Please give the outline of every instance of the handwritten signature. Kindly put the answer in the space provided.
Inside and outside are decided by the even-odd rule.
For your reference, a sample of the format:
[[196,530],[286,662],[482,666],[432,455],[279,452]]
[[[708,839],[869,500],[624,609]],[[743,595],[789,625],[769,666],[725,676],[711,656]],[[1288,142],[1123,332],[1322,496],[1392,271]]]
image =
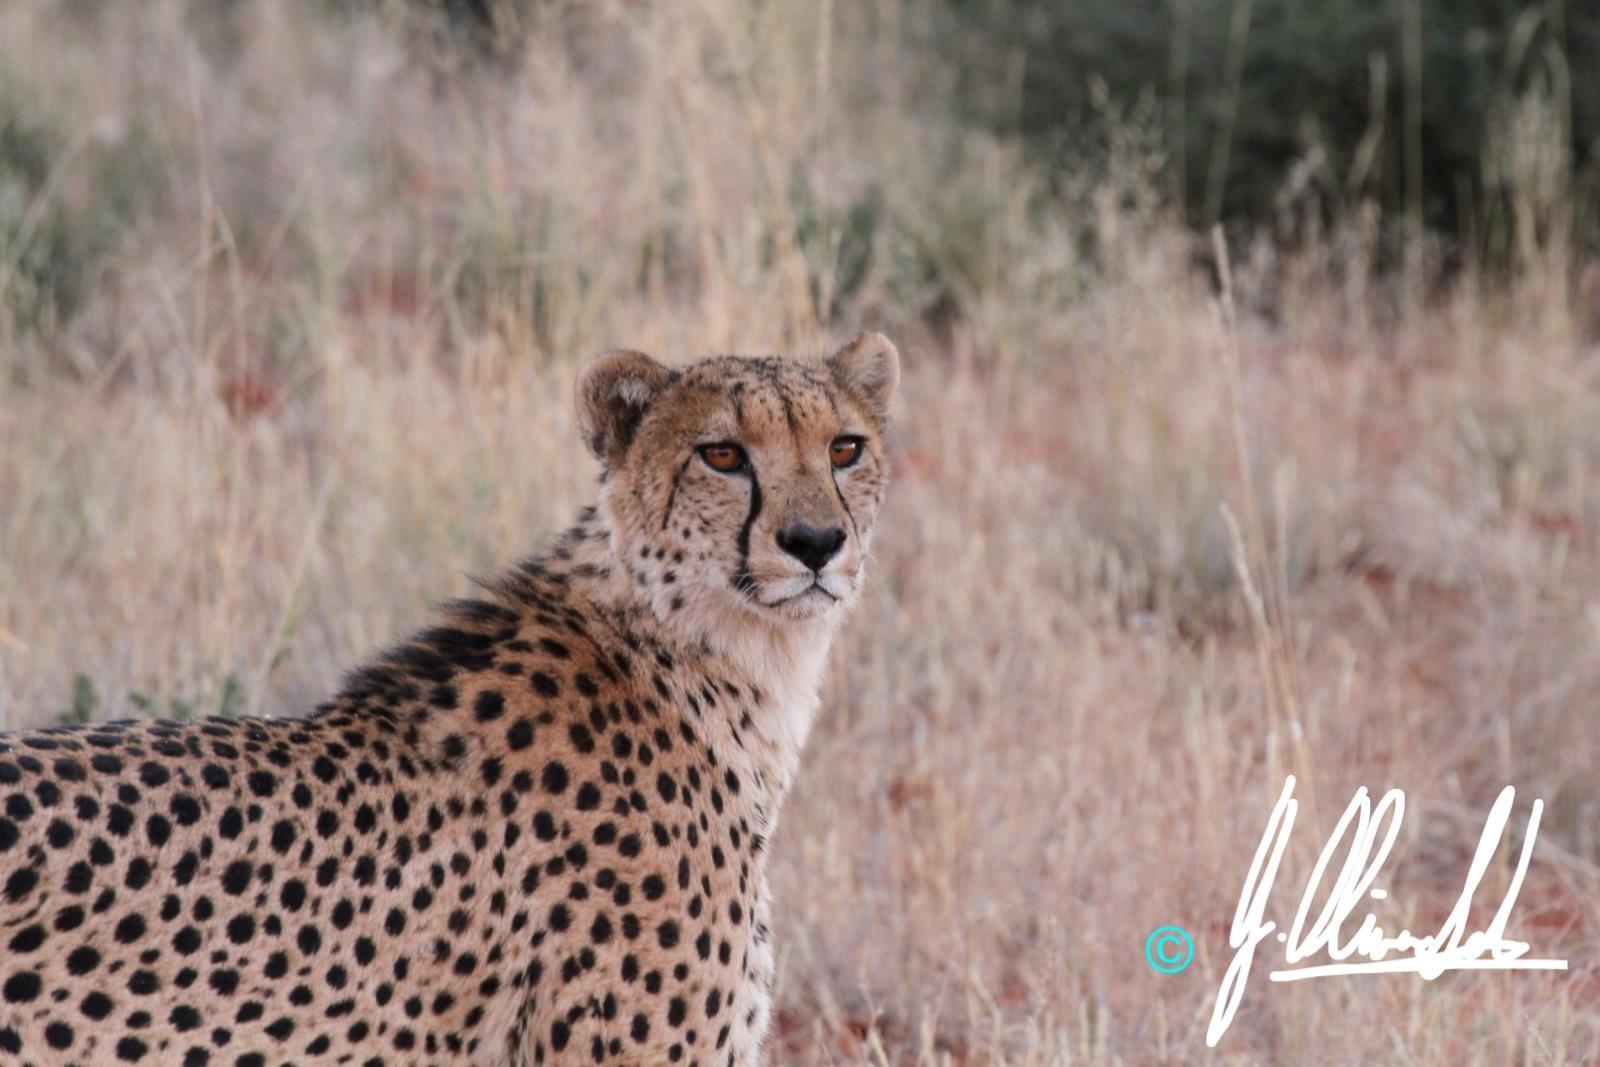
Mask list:
[[[1374,808],[1364,787],[1357,791],[1319,856],[1288,931],[1277,932],[1288,965],[1297,964],[1321,952],[1336,962],[1270,971],[1270,981],[1285,982],[1352,974],[1415,973],[1429,981],[1450,970],[1567,970],[1566,960],[1525,958],[1529,944],[1505,938],[1505,929],[1523,882],[1537,835],[1544,803],[1535,799],[1515,872],[1491,923],[1481,932],[1466,929],[1473,897],[1501,841],[1514,801],[1515,789],[1507,785],[1491,808],[1459,898],[1437,933],[1421,937],[1406,930],[1389,937],[1369,911],[1353,935],[1346,937],[1343,929],[1364,899],[1384,900],[1387,892],[1372,886],[1399,833],[1405,810],[1404,792],[1390,788]],[[1264,832],[1242,889],[1228,940],[1235,953],[1221,983],[1207,1033],[1207,1045],[1214,1048],[1229,1027],[1243,997],[1257,947],[1279,928],[1263,917],[1300,805],[1293,796],[1295,777],[1289,776]],[[1340,845],[1349,837],[1348,850],[1323,904],[1313,919],[1310,914]]]

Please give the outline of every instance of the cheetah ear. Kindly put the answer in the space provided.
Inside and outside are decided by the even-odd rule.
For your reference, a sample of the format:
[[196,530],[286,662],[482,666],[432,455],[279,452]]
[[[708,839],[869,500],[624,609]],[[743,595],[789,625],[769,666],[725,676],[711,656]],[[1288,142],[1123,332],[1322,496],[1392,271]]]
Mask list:
[[835,382],[839,387],[865,405],[870,415],[880,422],[886,421],[899,381],[899,355],[895,345],[882,334],[875,332],[863,332],[829,358],[826,363]]
[[596,457],[606,464],[614,463],[624,455],[645,413],[664,388],[676,378],[676,373],[647,355],[634,351],[611,351],[597,357],[580,373],[576,388],[576,404],[579,423],[587,445]]

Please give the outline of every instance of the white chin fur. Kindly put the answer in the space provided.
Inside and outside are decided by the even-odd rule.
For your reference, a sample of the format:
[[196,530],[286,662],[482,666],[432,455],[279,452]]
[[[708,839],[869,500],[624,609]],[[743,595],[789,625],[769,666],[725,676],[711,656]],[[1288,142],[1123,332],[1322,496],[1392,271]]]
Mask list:
[[[810,577],[793,577],[761,582],[756,590],[761,605],[731,588],[703,592],[677,613],[657,613],[705,641],[761,687],[766,697],[757,727],[773,743],[788,774],[795,770],[818,703],[820,681],[832,635],[846,616],[855,596],[848,577],[830,574],[815,584],[830,587],[828,595],[814,586]],[[845,593],[835,600],[832,589]]]

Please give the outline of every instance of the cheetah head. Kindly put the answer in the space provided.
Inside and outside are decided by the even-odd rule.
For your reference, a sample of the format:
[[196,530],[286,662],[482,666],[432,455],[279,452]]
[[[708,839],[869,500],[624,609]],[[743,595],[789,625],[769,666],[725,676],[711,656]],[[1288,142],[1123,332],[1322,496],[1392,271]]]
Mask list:
[[583,372],[576,389],[579,417],[587,442],[604,467],[600,506],[610,523],[614,561],[663,621],[695,630],[790,625],[805,620],[837,622],[857,600],[870,540],[887,479],[883,432],[899,377],[898,350],[881,334],[865,333],[824,361],[804,362],[773,358],[719,357],[672,369],[639,352],[612,352],[599,357]]

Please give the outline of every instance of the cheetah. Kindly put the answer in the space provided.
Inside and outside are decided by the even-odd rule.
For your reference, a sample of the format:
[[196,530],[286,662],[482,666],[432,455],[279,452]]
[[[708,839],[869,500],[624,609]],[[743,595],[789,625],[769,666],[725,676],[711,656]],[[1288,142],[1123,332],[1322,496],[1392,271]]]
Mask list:
[[639,352],[609,352],[585,367],[576,386],[579,425],[601,468],[598,500],[540,553],[482,582],[481,596],[444,605],[436,622],[351,673],[336,696],[303,718],[113,722],[0,736],[0,1062],[22,1064],[605,1064],[757,1065],[770,1019],[774,962],[766,872],[772,837],[819,701],[820,677],[831,638],[856,601],[888,474],[883,436],[899,377],[899,353],[885,337],[867,332],[822,361],[720,356],[673,369]]

